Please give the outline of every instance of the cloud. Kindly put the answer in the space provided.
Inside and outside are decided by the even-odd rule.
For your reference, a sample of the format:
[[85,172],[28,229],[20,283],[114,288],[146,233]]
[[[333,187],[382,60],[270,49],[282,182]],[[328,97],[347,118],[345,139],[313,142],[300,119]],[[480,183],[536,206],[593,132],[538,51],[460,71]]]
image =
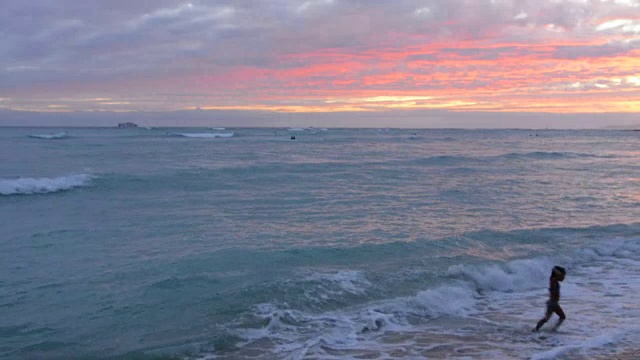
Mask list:
[[611,42],[599,45],[567,46],[563,46],[557,47],[554,53],[554,58],[565,59],[582,59],[611,58],[623,55],[628,56],[633,56],[633,51],[640,49],[640,39],[636,40],[622,42],[618,41]]
[[[0,10],[0,96],[11,99],[2,103],[36,107],[53,98],[111,97],[117,100],[99,103],[73,102],[72,109],[91,109],[116,105],[132,110],[156,106],[160,109],[176,109],[197,106],[278,106],[280,102],[332,106],[326,99],[362,99],[390,96],[400,99],[423,96],[437,99],[442,104],[485,104],[505,108],[515,103],[508,96],[574,89],[561,84],[601,84],[588,89],[609,93],[615,89],[605,77],[638,76],[631,59],[639,55],[640,2],[636,0],[403,0],[314,0],[295,2],[284,0],[262,1],[221,0],[217,1],[183,0],[83,2],[76,0],[45,0],[34,2],[6,0]],[[381,103],[396,106],[400,101]],[[432,102],[415,102],[418,107]]]

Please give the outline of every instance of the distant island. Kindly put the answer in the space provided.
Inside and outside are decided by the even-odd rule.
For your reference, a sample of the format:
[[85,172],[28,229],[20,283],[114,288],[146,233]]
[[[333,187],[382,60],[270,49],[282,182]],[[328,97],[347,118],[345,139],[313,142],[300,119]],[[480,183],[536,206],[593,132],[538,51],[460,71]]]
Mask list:
[[132,122],[126,122],[124,123],[118,123],[118,128],[134,128],[138,127],[138,125]]

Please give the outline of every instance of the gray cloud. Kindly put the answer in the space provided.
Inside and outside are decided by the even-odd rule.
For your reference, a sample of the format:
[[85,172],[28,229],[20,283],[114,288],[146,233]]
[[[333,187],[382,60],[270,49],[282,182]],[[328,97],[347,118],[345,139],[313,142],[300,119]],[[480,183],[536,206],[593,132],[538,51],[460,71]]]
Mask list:
[[640,49],[640,40],[636,40],[634,41],[623,42],[617,41],[601,45],[587,46],[563,46],[557,48],[554,54],[554,58],[563,59],[595,58],[602,57],[610,57],[627,54],[634,50]]
[[[429,43],[466,40],[482,40],[488,43],[501,42],[539,43],[546,39],[583,39],[597,33],[596,27],[606,19],[631,13],[640,14],[640,8],[612,1],[476,0],[332,0],[258,0],[254,1],[236,0],[205,1],[160,0],[148,1],[114,0],[96,2],[75,0],[4,0],[0,15],[0,97],[31,93],[43,87],[72,91],[103,84],[137,80],[141,83],[173,77],[223,75],[238,65],[269,69],[291,69],[325,61],[311,56],[299,60],[293,55],[326,50],[358,55],[384,47],[392,50],[423,46]],[[447,48],[436,54],[413,55],[402,61],[425,60],[441,60],[452,55],[473,59],[491,60],[525,55],[533,50],[505,46],[497,48]],[[638,43],[612,43],[605,45],[560,47],[553,52],[554,57],[560,59],[613,56],[637,49]],[[330,88],[332,78],[316,75],[308,77],[309,83],[317,81]],[[408,82],[397,81],[386,85],[370,86],[374,89],[400,88]],[[437,88],[447,85],[434,80],[430,87]],[[484,86],[485,82],[477,81],[468,86]],[[378,72],[373,62],[370,73]],[[560,29],[565,33],[553,33],[552,29]],[[281,84],[278,79],[269,79],[275,84]]]

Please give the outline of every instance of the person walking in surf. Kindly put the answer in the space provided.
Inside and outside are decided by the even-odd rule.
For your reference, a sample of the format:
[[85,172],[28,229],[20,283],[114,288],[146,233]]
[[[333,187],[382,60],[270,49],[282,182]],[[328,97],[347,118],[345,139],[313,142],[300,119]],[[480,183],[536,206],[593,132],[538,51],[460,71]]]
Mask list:
[[563,267],[557,266],[553,267],[549,282],[549,299],[546,304],[547,306],[545,315],[537,324],[533,331],[536,332],[550,319],[553,313],[556,313],[560,318],[552,330],[554,331],[562,324],[566,317],[562,309],[559,304],[560,296],[560,283],[565,279],[566,271]]

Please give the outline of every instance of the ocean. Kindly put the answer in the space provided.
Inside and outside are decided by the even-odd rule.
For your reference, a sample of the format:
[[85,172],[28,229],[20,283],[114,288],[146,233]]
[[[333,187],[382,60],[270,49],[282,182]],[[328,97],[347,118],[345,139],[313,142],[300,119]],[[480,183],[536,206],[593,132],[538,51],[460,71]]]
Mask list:
[[[640,132],[604,130],[516,130],[251,128],[0,128],[0,359],[605,359],[622,353],[640,356]],[[567,269],[560,302],[568,318],[557,332],[550,331],[556,317],[537,334],[530,331],[545,312],[549,274],[555,264]]]

